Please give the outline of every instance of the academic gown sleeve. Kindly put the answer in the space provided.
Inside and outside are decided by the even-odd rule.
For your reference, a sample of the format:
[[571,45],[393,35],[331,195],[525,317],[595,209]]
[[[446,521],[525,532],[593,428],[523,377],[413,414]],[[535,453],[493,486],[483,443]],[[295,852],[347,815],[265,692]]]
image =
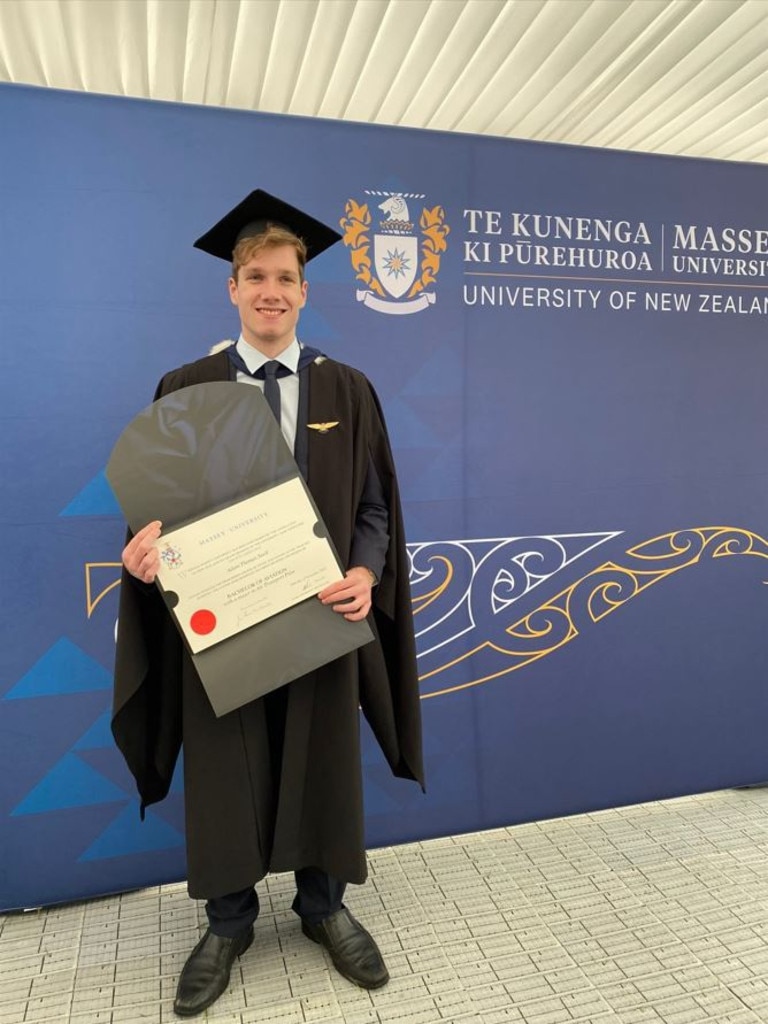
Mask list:
[[424,788],[421,712],[410,584],[410,571],[397,478],[382,411],[374,389],[369,389],[375,412],[371,440],[371,458],[382,485],[389,509],[389,543],[385,563],[378,586],[373,591],[372,617],[379,644],[369,644],[359,650],[361,707],[395,775],[417,781]]
[[[361,708],[394,774],[424,784],[420,706],[409,576],[409,566],[396,473],[380,403],[369,381],[358,371],[329,359],[314,366],[310,389],[310,417],[312,421],[341,421],[336,429],[309,437],[309,486],[343,560],[348,566],[357,502],[364,493],[368,466],[373,465],[389,511],[389,541],[378,585],[373,589],[369,622],[380,643],[366,644],[357,651]],[[351,510],[339,501],[340,494],[355,494]]]
[[[115,741],[135,779],[140,797],[142,818],[146,806],[161,800],[167,795],[180,749],[182,735],[181,700],[183,644],[156,586],[146,586],[135,580],[123,569],[120,589],[111,728]],[[155,399],[180,388],[198,383],[227,380],[231,377],[230,363],[224,352],[174,370],[162,379],[155,393]]]

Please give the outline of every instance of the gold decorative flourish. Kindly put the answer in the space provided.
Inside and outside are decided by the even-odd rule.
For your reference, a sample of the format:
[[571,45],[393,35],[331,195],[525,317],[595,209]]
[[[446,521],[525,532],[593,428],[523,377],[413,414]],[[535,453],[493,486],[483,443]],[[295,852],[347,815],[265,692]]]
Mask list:
[[370,245],[368,233],[371,221],[371,217],[367,204],[359,204],[353,199],[349,199],[345,207],[345,216],[339,222],[343,232],[343,242],[350,250],[350,256],[356,279],[360,280],[381,297],[385,297],[385,291],[380,283],[371,272]]
[[704,557],[719,558],[735,555],[750,555],[768,560],[768,540],[747,530],[722,526],[714,526],[672,532],[645,541],[627,550],[628,563],[622,566],[611,560],[596,568],[526,616],[512,624],[503,631],[510,640],[502,642],[487,640],[447,663],[421,676],[422,681],[433,677],[484,651],[497,653],[502,663],[498,669],[463,683],[423,695],[423,699],[442,695],[475,686],[521,668],[557,650],[579,635],[579,619],[597,623],[649,588],[676,573],[700,562]]
[[[87,618],[90,618],[96,607],[105,596],[120,584],[120,576],[121,562],[86,562],[85,567],[86,609]],[[116,578],[94,596],[95,589],[92,578],[96,569],[118,569]]]
[[408,299],[417,294],[430,284],[434,284],[440,267],[440,254],[447,249],[446,238],[450,231],[450,227],[444,223],[445,214],[442,206],[436,206],[429,210],[424,207],[420,220],[420,224],[424,238],[421,248],[421,277],[412,286],[408,294]]
[[441,596],[448,588],[454,575],[454,567],[450,560],[443,555],[430,557],[429,563],[442,563],[445,570],[443,578],[429,591],[413,599],[413,606],[414,616],[422,612],[431,604]]

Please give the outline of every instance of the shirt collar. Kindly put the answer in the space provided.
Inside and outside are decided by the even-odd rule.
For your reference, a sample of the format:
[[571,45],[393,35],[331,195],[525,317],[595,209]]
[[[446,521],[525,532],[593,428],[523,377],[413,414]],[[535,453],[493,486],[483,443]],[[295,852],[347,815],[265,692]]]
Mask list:
[[[236,350],[242,358],[250,373],[254,373],[271,359],[246,342],[241,334],[236,344]],[[290,345],[278,355],[277,361],[288,368],[292,373],[296,373],[298,369],[300,354],[302,346],[295,336]]]

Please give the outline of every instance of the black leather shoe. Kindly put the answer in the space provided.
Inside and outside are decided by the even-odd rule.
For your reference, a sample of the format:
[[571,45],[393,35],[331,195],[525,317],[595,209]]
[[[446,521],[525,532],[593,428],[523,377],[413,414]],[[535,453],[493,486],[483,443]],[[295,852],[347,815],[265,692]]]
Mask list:
[[329,951],[335,969],[346,979],[363,988],[376,989],[386,984],[389,979],[388,971],[374,939],[344,907],[316,925],[302,920],[303,934]]
[[220,937],[208,930],[190,955],[180,975],[174,1005],[174,1013],[181,1017],[190,1017],[201,1013],[218,999],[228,987],[232,965],[237,957],[246,951],[253,941],[254,934],[253,927],[249,927],[235,938]]

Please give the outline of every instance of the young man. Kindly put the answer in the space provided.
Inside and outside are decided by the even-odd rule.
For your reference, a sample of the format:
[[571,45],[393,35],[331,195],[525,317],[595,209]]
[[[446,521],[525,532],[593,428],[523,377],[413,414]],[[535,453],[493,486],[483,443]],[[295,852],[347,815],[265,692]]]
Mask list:
[[385,984],[389,975],[374,940],[344,907],[345,884],[366,880],[358,708],[363,710],[395,775],[423,783],[420,718],[407,562],[395,472],[378,401],[364,375],[298,343],[295,329],[307,296],[304,263],[341,238],[335,231],[260,190],[250,195],[194,245],[233,263],[228,293],[240,316],[242,334],[235,345],[165,375],[155,398],[192,384],[228,380],[263,387],[347,572],[343,580],[324,589],[318,598],[350,622],[368,617],[376,640],[218,719],[154,584],[161,525],[154,521],[136,533],[124,550],[112,731],[137,781],[143,807],[166,796],[181,742],[184,756],[188,888],[191,897],[205,900],[209,926],[181,973],[174,1008],[179,1016],[194,1016],[209,1006],[226,990],[233,961],[249,947],[260,904],[254,886],[267,872],[294,871],[297,889],[293,905],[305,936],[328,949],[334,966],[346,979],[369,989]]

